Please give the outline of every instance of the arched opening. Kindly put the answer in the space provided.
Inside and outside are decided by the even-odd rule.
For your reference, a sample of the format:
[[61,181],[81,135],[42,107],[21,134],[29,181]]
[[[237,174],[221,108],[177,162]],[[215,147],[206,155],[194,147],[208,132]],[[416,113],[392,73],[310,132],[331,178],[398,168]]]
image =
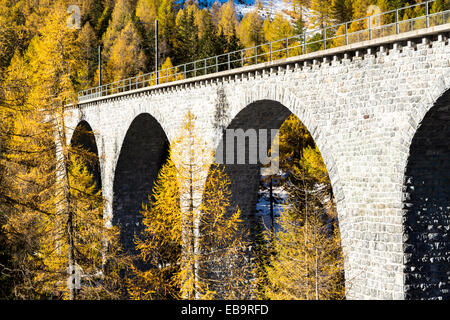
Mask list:
[[[283,190],[284,185],[274,177],[284,177],[286,173],[280,163],[275,164],[274,170],[264,173],[262,162],[270,149],[274,152],[276,133],[288,122],[295,118],[304,130],[301,139],[295,136],[295,124],[291,128],[291,138],[296,139],[293,143],[302,150],[292,150],[292,155],[283,157],[284,150],[278,144],[279,159],[275,154],[276,161],[289,161],[289,156],[293,162],[302,159],[303,149],[308,147],[317,150],[315,143],[309,132],[299,119],[295,117],[289,109],[277,101],[267,100],[260,100],[249,105],[237,114],[223,132],[221,140],[216,151],[216,161],[224,165],[226,173],[231,182],[230,186],[233,204],[237,205],[241,210],[242,218],[250,233],[250,237],[254,248],[259,246],[260,232],[270,227],[270,220],[274,223],[272,237],[278,241],[276,215],[282,215],[286,211],[281,207],[288,199],[281,197],[275,202],[275,193],[287,192],[287,189]],[[322,295],[307,297],[309,293],[301,297],[306,299],[320,297],[327,299],[343,299],[345,286],[344,282],[342,249],[340,243],[340,235],[337,247],[330,249],[330,256],[335,256],[339,270],[336,282],[341,283],[336,286],[336,295],[330,295],[326,298]],[[292,192],[290,199],[295,201],[288,204],[295,206],[300,211],[306,212],[302,203],[303,196],[297,192],[299,199],[295,199],[296,195]],[[328,218],[326,208],[317,201],[314,203],[320,212],[317,216],[320,223]],[[311,198],[320,192],[320,183],[312,183],[307,188]],[[330,205],[335,210],[330,182],[329,193],[322,200]],[[324,238],[333,237],[334,230],[322,226],[323,233],[327,234]],[[323,166],[327,180],[330,180],[319,151],[317,151],[319,161]],[[305,220],[298,221],[298,231],[305,226]],[[294,182],[295,178],[284,180],[287,186],[287,181]],[[266,162],[264,168],[271,167],[271,164]],[[337,227],[337,214],[333,218]],[[309,139],[309,141],[298,141],[303,139]],[[299,280],[294,276],[293,281]],[[327,257],[328,261],[334,258]],[[273,214],[269,219],[268,214]],[[330,278],[335,276],[323,276]],[[338,228],[334,228],[339,233]],[[302,133],[298,132],[299,137]]]
[[405,298],[410,299],[446,299],[450,298],[450,204],[450,90],[437,100],[435,104],[426,114],[412,140],[409,152],[409,156],[405,172],[404,189],[404,223],[405,241],[404,245],[405,263]]
[[[252,157],[249,152],[259,155],[260,149],[269,150],[272,141],[271,130],[278,130],[282,124],[291,113],[288,109],[281,104],[275,101],[263,100],[249,105],[235,116],[224,132],[216,154],[223,154],[223,160],[227,175],[231,181],[231,188],[233,201],[241,210],[246,222],[250,226],[254,226],[257,221],[256,210],[256,206],[258,202],[258,192],[260,184],[261,174],[260,175],[262,165],[258,158],[255,164],[249,159]],[[241,133],[237,130],[242,130],[242,132],[247,134],[244,145],[240,146],[237,138],[231,144],[233,147],[233,155],[230,156],[226,145],[230,145],[227,139],[227,131],[229,132],[228,137],[236,136]],[[258,143],[250,148],[250,135],[256,136],[259,141],[259,133],[266,134],[267,145],[263,146]],[[239,155],[244,151],[244,163],[240,165]]]
[[127,132],[121,148],[115,171],[113,190],[113,224],[121,227],[121,243],[125,250],[135,253],[134,244],[134,234],[139,235],[143,229],[142,220],[142,215],[139,213],[142,208],[142,203],[148,203],[148,196],[152,194],[153,186],[159,171],[168,155],[169,142],[164,131],[161,126],[155,118],[145,112],[136,117],[131,124]]
[[82,156],[87,167],[89,171],[92,175],[95,183],[96,188],[97,189],[93,191],[96,192],[102,188],[100,167],[98,150],[95,138],[95,136],[91,127],[86,121],[81,121],[75,129],[71,139],[71,145],[73,153],[78,154]]

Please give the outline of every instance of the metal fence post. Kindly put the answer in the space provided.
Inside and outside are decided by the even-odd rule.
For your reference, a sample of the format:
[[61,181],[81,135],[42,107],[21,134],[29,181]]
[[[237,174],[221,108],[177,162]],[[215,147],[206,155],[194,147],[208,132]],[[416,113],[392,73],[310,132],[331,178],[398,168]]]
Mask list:
[[348,37],[348,25],[346,21],[345,26],[345,44],[347,45],[349,44]]
[[372,40],[372,36],[371,21],[371,16],[368,17],[368,22],[369,36],[369,40]]
[[241,55],[241,67],[245,66],[244,65],[243,52],[243,50],[240,51]]
[[218,72],[218,66],[219,68],[218,60],[218,56],[215,57],[216,72]]
[[323,38],[324,50],[326,50],[326,27],[324,27],[323,30]]
[[286,38],[286,57],[289,58],[289,38]]
[[426,4],[426,26],[428,29],[429,25],[429,1],[427,1]]
[[399,16],[398,9],[396,9],[396,34],[399,34]]
[[303,54],[306,54],[307,53],[306,40],[306,36],[307,34],[304,30],[303,37]]
[[230,53],[227,54],[228,66],[228,70],[232,69],[231,68],[230,61]]
[[268,61],[272,61],[272,42],[270,42],[270,60]]
[[257,58],[257,46],[255,46],[255,51],[254,49],[255,53],[255,64],[257,64],[258,63]]

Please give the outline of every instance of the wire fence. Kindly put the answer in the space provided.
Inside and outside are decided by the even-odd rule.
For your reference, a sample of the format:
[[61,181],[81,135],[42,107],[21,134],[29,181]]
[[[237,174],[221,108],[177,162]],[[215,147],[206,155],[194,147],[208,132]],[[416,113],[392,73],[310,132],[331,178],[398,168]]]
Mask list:
[[301,35],[297,35],[248,48],[198,60],[155,72],[148,73],[80,91],[77,96],[80,102],[95,98],[153,86],[159,84],[211,74],[219,72],[300,55],[360,42],[450,23],[450,10],[430,13],[432,5],[435,0],[416,4],[344,23],[305,32]]

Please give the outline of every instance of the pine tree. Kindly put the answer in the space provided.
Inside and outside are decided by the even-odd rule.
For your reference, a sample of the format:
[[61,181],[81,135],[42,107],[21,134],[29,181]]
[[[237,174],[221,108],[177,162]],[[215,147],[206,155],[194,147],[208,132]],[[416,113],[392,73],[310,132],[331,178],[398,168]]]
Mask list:
[[[299,17],[299,18],[295,20],[294,25],[294,34],[299,35],[304,35],[304,34],[306,30],[306,24],[303,18]],[[303,40],[303,38],[300,39]]]
[[198,59],[199,53],[199,46],[198,29],[195,23],[194,11],[190,10],[180,10],[177,15],[177,34],[175,46],[176,52],[176,56],[180,59],[176,62],[181,64],[193,61]]
[[297,18],[302,18],[303,20],[303,12],[305,8],[309,8],[311,4],[311,0],[284,0],[285,2],[290,4],[293,11]]
[[338,23],[344,23],[352,20],[353,14],[352,0],[333,0],[332,3],[332,9],[333,19]]
[[212,22],[212,17],[210,17],[204,27],[203,35],[200,39],[199,50],[200,58],[204,58],[211,57],[224,53],[224,43],[226,42],[226,38],[223,43],[221,43],[217,34],[217,29],[216,25]]
[[78,36],[78,46],[80,50],[80,67],[78,72],[77,81],[78,82],[77,89],[80,90],[85,89],[93,85],[92,81],[94,78],[96,73],[98,62],[97,54],[98,50],[98,45],[94,29],[93,29],[88,21],[82,28]]
[[237,36],[236,32],[233,32],[231,36],[229,37],[228,38],[226,49],[225,53],[226,52],[235,52],[236,56],[232,56],[232,59],[235,60],[239,58],[240,58],[240,53],[236,53],[235,51],[239,51],[239,50],[243,49],[243,47],[239,40],[238,36]]
[[97,36],[98,39],[103,39],[103,36],[108,28],[110,20],[112,15],[113,9],[113,4],[110,4],[111,1],[105,1],[104,7],[102,13],[96,22],[97,23],[92,25],[95,26],[95,29]]
[[84,25],[88,22],[91,26],[95,26],[102,15],[103,13],[103,9],[104,1],[100,0],[78,0],[76,4],[80,7],[81,13],[81,24]]
[[314,13],[310,19],[310,23],[313,27],[322,29],[327,26],[331,25],[333,20],[333,11],[332,0],[312,0],[311,9]]

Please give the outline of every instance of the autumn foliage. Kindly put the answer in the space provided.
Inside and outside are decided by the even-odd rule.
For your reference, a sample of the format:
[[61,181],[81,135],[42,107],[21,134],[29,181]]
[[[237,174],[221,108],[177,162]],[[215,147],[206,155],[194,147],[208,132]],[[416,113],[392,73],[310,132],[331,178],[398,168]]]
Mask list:
[[[382,12],[421,1],[417,0],[286,0],[291,8],[285,12],[272,13],[270,6],[259,2],[241,18],[233,0],[222,3],[215,2],[208,7],[197,1],[153,0],[78,0],[70,3],[64,0],[0,0],[0,299],[242,299],[259,298],[282,299],[343,299],[345,290],[343,268],[344,255],[340,246],[339,222],[334,203],[332,187],[321,154],[305,126],[293,115],[287,118],[280,131],[280,169],[284,173],[277,178],[288,195],[277,223],[280,231],[267,233],[260,227],[255,239],[250,239],[239,209],[232,201],[231,184],[223,166],[211,165],[213,155],[195,124],[195,116],[189,112],[171,144],[169,158],[161,169],[148,205],[142,207],[144,231],[135,238],[138,256],[132,257],[122,249],[118,241],[121,230],[102,215],[105,202],[95,167],[102,156],[80,145],[73,144],[70,133],[76,129],[67,126],[65,116],[69,106],[77,106],[77,91],[97,85],[100,77],[98,66],[98,46],[102,47],[102,81],[106,83],[159,70],[159,83],[184,79],[184,70],[172,68],[178,65],[296,35],[290,43],[289,55],[307,52],[323,49],[323,34],[317,33],[306,39],[302,35],[304,31],[367,17],[378,7]],[[80,29],[69,28],[67,6],[77,4],[81,9]],[[326,36],[338,36],[326,46],[342,46],[345,27],[341,26]],[[159,65],[154,66],[155,38],[155,18],[159,21]],[[450,9],[450,0],[436,0],[430,9],[431,13]],[[285,42],[273,43],[274,58],[286,58]],[[269,61],[270,46],[259,46],[257,62]],[[423,14],[423,7],[402,11],[402,20]],[[367,28],[366,19],[348,26],[351,33]],[[253,49],[243,51],[243,64],[253,64]],[[388,15],[380,23],[388,24],[394,18]],[[146,84],[157,84],[153,76]],[[93,131],[84,134],[95,136]]]

